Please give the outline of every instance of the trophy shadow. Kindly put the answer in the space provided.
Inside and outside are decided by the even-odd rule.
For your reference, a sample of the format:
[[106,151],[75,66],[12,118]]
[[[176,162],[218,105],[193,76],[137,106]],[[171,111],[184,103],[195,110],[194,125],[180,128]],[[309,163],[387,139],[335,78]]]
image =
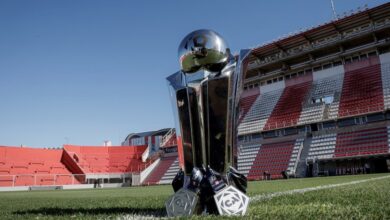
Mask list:
[[165,208],[138,208],[116,207],[111,207],[113,208],[108,207],[88,208],[61,208],[52,207],[48,208],[43,208],[35,209],[20,211],[13,212],[13,214],[24,216],[22,215],[40,215],[61,216],[69,216],[69,217],[90,215],[94,216],[103,215],[136,215],[152,217],[166,217],[166,212]]

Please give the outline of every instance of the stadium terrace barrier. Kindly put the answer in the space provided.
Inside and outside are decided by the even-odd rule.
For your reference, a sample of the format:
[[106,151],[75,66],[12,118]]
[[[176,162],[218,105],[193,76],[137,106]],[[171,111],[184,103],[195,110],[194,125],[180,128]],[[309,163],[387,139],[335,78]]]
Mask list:
[[125,186],[121,183],[104,183],[103,185],[102,183],[100,187],[103,188],[119,188]]
[[88,173],[90,174],[85,174],[85,178],[87,179],[87,183],[89,179],[120,179],[131,178],[132,173]]
[[[95,188],[95,185],[93,184],[77,184],[73,185],[63,185],[58,188],[59,189],[67,190],[82,189],[91,189]],[[32,190],[32,188],[28,186],[16,186],[14,187],[0,187],[0,192],[5,192],[22,191],[27,191]],[[43,189],[35,188],[37,190],[41,190]],[[54,190],[53,188],[52,190]]]
[[5,192],[20,191],[28,191],[29,189],[29,187],[27,186],[16,186],[14,187],[0,187],[0,192]]
[[95,188],[95,185],[93,184],[76,184],[74,185],[64,185],[61,187],[65,190],[81,189],[91,189]]
[[[384,108],[382,104],[371,104],[368,106],[362,106],[358,108],[353,109],[339,110],[339,119],[344,118],[350,118],[350,117],[362,115],[370,113],[380,112],[384,111]],[[267,123],[268,124],[264,127],[264,131],[269,131],[282,128],[291,127],[296,126],[297,122],[297,120],[282,120],[284,121]],[[344,117],[340,116],[342,115],[346,115]],[[321,121],[323,120],[318,120]]]
[[37,190],[62,190],[63,188],[62,186],[58,186],[54,185],[55,186],[30,186],[29,189],[30,191]]
[[295,126],[297,122],[297,120],[282,120],[284,121],[276,122],[272,122],[268,123],[267,121],[267,125],[264,127],[264,131],[268,131],[282,128]]
[[107,188],[130,186],[131,184],[132,173],[112,174],[104,174],[100,173],[98,174],[75,174],[71,175],[57,174],[28,174],[6,175],[0,175],[0,191],[13,191],[8,189],[14,187],[15,191],[22,190],[32,190],[55,189],[68,189],[91,188]]
[[53,186],[68,185],[81,184],[85,183],[86,177],[84,174],[16,174],[14,175],[0,175],[0,187],[6,187],[29,186]]
[[362,115],[369,113],[381,112],[385,109],[384,108],[382,104],[370,104],[370,106],[362,106],[358,108],[353,109],[339,110],[339,115],[341,115],[337,118],[343,118],[342,116],[350,118],[349,117],[355,116]]

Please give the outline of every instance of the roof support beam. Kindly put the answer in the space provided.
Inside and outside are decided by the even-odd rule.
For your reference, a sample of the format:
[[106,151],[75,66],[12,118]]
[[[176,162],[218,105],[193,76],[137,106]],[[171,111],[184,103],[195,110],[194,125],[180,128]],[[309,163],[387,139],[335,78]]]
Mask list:
[[332,22],[332,26],[337,33],[341,35],[341,31],[339,27],[337,27],[337,25],[333,23]]

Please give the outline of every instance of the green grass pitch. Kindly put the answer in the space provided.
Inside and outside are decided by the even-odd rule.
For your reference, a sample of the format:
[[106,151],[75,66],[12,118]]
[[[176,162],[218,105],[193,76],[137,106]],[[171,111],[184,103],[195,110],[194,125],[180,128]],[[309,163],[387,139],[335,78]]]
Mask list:
[[[164,202],[173,192],[170,186],[151,186],[149,187],[134,187],[115,189],[45,191],[13,192],[0,192],[0,219],[134,219],[144,216],[165,216]],[[354,219],[390,219],[390,177],[367,182],[308,192],[277,196],[268,200],[252,202],[248,208],[247,218],[252,219]],[[342,183],[379,177],[390,174],[373,174],[371,175],[364,175],[297,179],[270,181],[250,182],[248,194],[251,197],[295,189],[300,189],[325,185]],[[213,216],[195,216],[194,219],[213,219],[219,217]]]

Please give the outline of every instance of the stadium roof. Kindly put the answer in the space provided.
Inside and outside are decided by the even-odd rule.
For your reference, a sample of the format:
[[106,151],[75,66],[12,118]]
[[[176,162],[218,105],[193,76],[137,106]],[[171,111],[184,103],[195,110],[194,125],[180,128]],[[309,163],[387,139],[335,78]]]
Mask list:
[[270,43],[266,43],[260,46],[252,48],[252,55],[257,56],[276,50],[281,50],[285,46],[291,46],[291,44],[297,44],[315,39],[319,37],[323,34],[329,34],[329,32],[333,31],[338,34],[340,28],[349,24],[352,22],[357,23],[362,21],[371,20],[375,17],[383,17],[388,16],[388,11],[390,8],[390,2],[389,2],[370,9],[365,9],[358,11],[346,16],[305,30],[283,38],[274,40]]
[[165,128],[158,130],[154,131],[150,131],[137,133],[131,133],[127,136],[125,140],[128,140],[132,138],[146,137],[150,136],[163,135],[167,133],[171,128]]

